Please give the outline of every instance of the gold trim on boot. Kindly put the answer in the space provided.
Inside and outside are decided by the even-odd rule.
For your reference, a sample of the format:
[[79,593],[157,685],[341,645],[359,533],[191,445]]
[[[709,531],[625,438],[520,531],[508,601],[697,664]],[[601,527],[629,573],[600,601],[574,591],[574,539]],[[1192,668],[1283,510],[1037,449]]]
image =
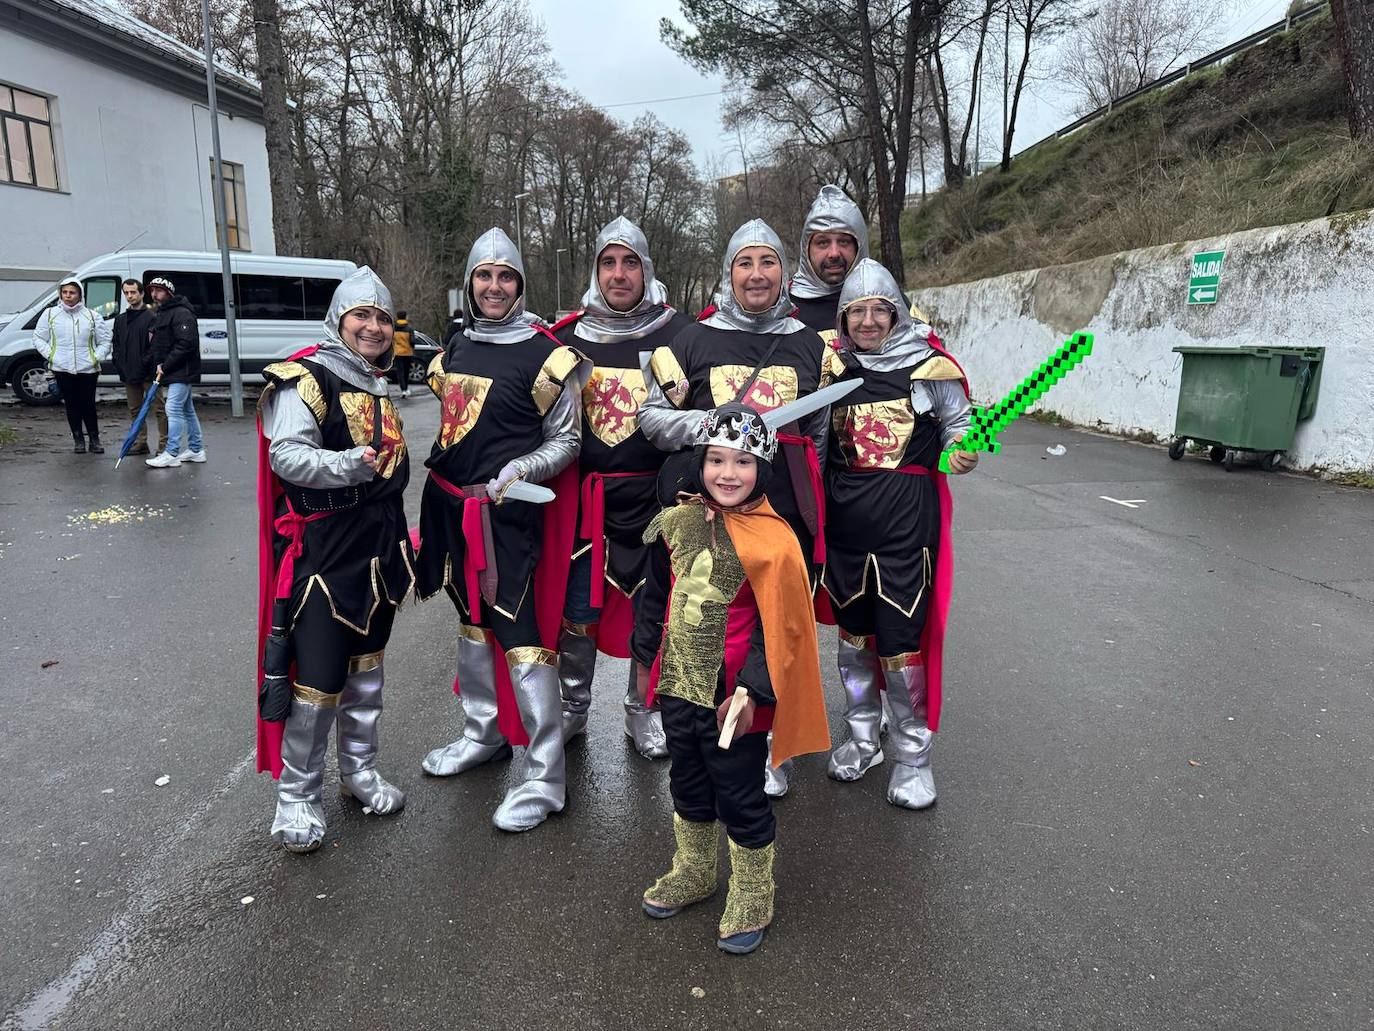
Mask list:
[[676,847],[670,871],[661,877],[644,893],[643,898],[646,903],[662,909],[675,909],[701,901],[711,896],[717,888],[718,826],[717,821],[703,822],[687,821],[674,811],[673,824]]
[[775,846],[773,842],[761,848],[755,849],[746,848],[728,838],[731,871],[725,908],[719,926],[719,937],[723,939],[732,936],[762,929],[770,925],[773,918],[774,891],[773,868]]

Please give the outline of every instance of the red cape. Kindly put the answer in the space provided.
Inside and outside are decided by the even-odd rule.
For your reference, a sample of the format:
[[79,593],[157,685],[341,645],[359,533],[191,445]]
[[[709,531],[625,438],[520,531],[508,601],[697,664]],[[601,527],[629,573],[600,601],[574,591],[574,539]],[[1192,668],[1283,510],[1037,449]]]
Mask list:
[[[257,490],[259,561],[258,580],[257,684],[261,684],[263,677],[262,660],[265,641],[270,632],[273,603],[275,599],[276,568],[273,541],[273,526],[278,502],[283,493],[280,481],[271,470],[268,451],[271,442],[263,434],[260,414],[257,420],[258,450]],[[257,772],[270,772],[274,779],[279,778],[282,769],[281,746],[284,724],[264,722],[255,710],[257,733]],[[286,361],[293,361],[314,354],[321,345],[315,344],[292,354]]]

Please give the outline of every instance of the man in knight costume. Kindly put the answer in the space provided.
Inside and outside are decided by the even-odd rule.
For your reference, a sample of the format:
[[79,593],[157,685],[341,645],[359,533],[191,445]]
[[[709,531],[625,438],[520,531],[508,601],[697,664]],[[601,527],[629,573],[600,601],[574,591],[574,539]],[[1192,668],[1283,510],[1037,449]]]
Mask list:
[[290,851],[309,853],[321,845],[326,829],[322,800],[324,765],[331,729],[336,724],[341,792],[378,815],[400,811],[406,796],[377,772],[378,725],[382,709],[383,657],[396,610],[413,588],[412,554],[403,501],[410,466],[400,417],[388,396],[385,376],[392,363],[392,300],[386,287],[366,266],[347,277],[335,291],[324,322],[325,340],[263,370],[266,383],[259,405],[260,594],[259,603],[260,706],[258,726],[258,769],[279,779],[272,837]]
[[[586,731],[597,652],[628,659],[634,607],[643,578],[644,530],[657,510],[655,482],[665,454],[646,439],[638,424],[638,411],[648,392],[641,356],[669,343],[692,321],[667,304],[667,289],[656,279],[645,236],[637,226],[622,216],[605,225],[595,241],[591,280],[580,309],[552,327],[557,339],[586,353],[594,364],[582,393],[583,429],[579,467],[580,489],[579,532],[573,555],[559,647],[564,719],[567,741]],[[667,757],[667,748],[659,712],[648,709],[640,692],[640,672],[632,658],[624,700],[625,732],[640,755],[652,759]]]
[[[457,610],[460,624],[455,689],[463,698],[463,736],[426,754],[421,767],[432,776],[451,776],[511,754],[511,744],[526,744],[517,779],[492,817],[497,828],[513,832],[531,829],[565,806],[566,786],[562,711],[557,649],[577,502],[576,462],[581,438],[581,390],[591,366],[579,353],[559,343],[536,316],[526,312],[524,265],[512,241],[495,227],[473,243],[463,283],[464,327],[429,367],[427,380],[441,404],[441,424],[427,464],[430,471],[422,498],[416,590],[425,598],[445,589]],[[527,484],[544,484],[555,493],[549,504],[539,504]]]
[[798,268],[787,289],[796,304],[796,317],[809,327],[817,331],[828,344],[835,339],[835,323],[841,287],[856,262],[869,256],[868,227],[860,208],[837,185],[824,185],[807,213],[801,235]]
[[[763,414],[817,390],[827,349],[818,334],[791,315],[794,306],[783,281],[786,251],[775,231],[757,218],[740,227],[731,238],[722,261],[720,288],[711,315],[683,330],[670,346],[659,347],[650,358],[650,392],[640,413],[640,424],[648,440],[667,452],[691,445],[706,411],[737,401]],[[824,500],[822,475],[828,419],[823,409],[778,432],[779,450],[767,495],[772,508],[793,527],[806,560],[817,570],[824,561]],[[766,789],[771,797],[781,797],[788,789],[789,760],[775,768],[769,763]]]
[[[892,275],[877,261],[862,259],[852,269],[839,294],[836,343],[828,358],[825,381],[861,383],[831,410],[832,436],[827,475],[827,563],[821,579],[839,626],[838,668],[847,699],[845,718],[851,737],[832,752],[827,773],[837,781],[854,782],[885,758],[880,736],[883,689],[892,715],[885,748],[893,763],[886,796],[892,805],[921,810],[937,800],[929,756],[940,713],[944,632],[952,583],[951,499],[945,476],[937,469],[940,453],[960,441],[971,423],[968,389],[962,370],[941,346],[928,325],[914,321]],[[956,450],[950,458],[951,473],[967,473],[976,466],[977,455]]]

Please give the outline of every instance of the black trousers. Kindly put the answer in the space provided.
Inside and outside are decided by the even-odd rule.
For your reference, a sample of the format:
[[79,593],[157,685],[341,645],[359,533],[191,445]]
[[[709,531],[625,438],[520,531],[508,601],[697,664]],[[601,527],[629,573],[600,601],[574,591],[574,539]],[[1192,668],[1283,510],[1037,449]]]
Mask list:
[[87,434],[93,440],[99,438],[95,398],[98,373],[70,373],[53,371],[60,390],[69,426],[74,437],[81,438],[83,422]]
[[322,590],[314,588],[292,626],[291,637],[297,668],[295,682],[334,695],[342,690],[347,677],[349,658],[384,650],[391,634],[396,608],[383,602],[373,614],[367,635],[359,634],[334,618],[327,597]]
[[398,389],[408,391],[410,388],[410,373],[413,360],[413,356],[396,356],[393,361],[397,373]]
[[669,695],[659,698],[670,758],[670,788],[675,811],[686,821],[701,822],[722,821],[730,838],[742,847],[761,848],[775,840],[775,820],[770,800],[763,789],[768,748],[766,733],[747,733],[736,738],[729,749],[719,749],[716,711]]

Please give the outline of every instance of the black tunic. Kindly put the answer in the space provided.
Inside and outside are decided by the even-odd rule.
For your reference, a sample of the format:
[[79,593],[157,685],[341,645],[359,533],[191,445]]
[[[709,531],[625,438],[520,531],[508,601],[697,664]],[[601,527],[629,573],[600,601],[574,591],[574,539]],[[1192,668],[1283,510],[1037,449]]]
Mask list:
[[826,344],[830,344],[836,337],[836,321],[838,312],[840,292],[837,288],[835,293],[819,298],[793,298],[797,306],[796,317],[806,325],[817,332]]
[[[450,484],[461,489],[486,484],[511,460],[533,452],[544,442],[543,420],[562,392],[564,379],[575,370],[580,357],[542,332],[508,345],[474,340],[462,333],[454,336],[447,350],[433,359],[426,377],[441,406],[441,424],[426,467]],[[466,612],[468,607],[461,591],[466,541],[462,524],[464,500],[445,491],[431,474],[422,493],[420,532],[422,542],[417,564],[417,591],[425,599],[446,587]],[[489,506],[497,574],[496,608],[513,619],[528,594],[531,578],[540,555],[544,513],[541,504],[512,503]]]
[[[639,355],[668,344],[693,322],[678,312],[668,322],[641,338],[608,342],[587,341],[575,335],[576,318],[561,325],[555,333],[559,340],[588,356],[594,364],[590,379],[582,391],[583,425],[579,472],[583,484],[593,473],[612,474],[602,481],[605,500],[606,578],[628,597],[634,594],[643,579],[643,531],[659,509],[656,494],[656,475],[666,456],[646,439],[638,424],[638,411],[648,393]],[[589,541],[580,535],[581,518],[575,556],[589,547]],[[616,476],[628,473],[648,473],[642,476]]]
[[931,477],[897,472],[900,467],[918,466],[933,471],[941,453],[941,428],[932,414],[918,414],[912,403],[912,381],[922,379],[922,367],[941,358],[933,353],[913,365],[880,373],[852,365],[833,377],[839,382],[859,377],[863,384],[831,409],[832,436],[827,465],[827,562],[822,581],[836,604],[845,607],[866,591],[876,591],[880,599],[910,614],[925,587],[939,546],[940,516],[938,495]]
[[[818,388],[826,347],[812,329],[801,329],[786,335],[758,334],[695,323],[688,326],[668,348],[658,348],[652,360],[650,369],[668,401],[679,409],[709,410],[734,400],[755,368],[767,357],[767,363],[741,401],[758,412],[766,412],[814,392]],[[771,505],[796,531],[805,556],[812,554],[812,537],[801,516],[796,499],[796,490],[811,491],[810,482],[795,483],[784,450],[799,446],[783,444],[773,464],[774,474],[766,494]],[[684,392],[677,386],[684,379],[688,386]],[[796,433],[795,425],[783,431]]]
[[[300,517],[327,511],[331,514],[304,524],[304,550],[295,560],[290,609],[293,619],[314,589],[325,591],[334,618],[360,634],[367,634],[374,611],[384,602],[397,607],[409,593],[414,581],[412,554],[403,501],[409,478],[409,460],[400,416],[390,399],[364,392],[333,373],[324,365],[304,358],[268,366],[262,374],[268,383],[263,395],[283,384],[292,383],[319,423],[324,450],[341,451],[372,444],[379,453],[373,478],[362,485],[334,488],[308,488],[280,480],[285,496],[277,502],[276,516],[285,515],[288,503]],[[273,530],[275,559],[279,564],[288,540]]]

